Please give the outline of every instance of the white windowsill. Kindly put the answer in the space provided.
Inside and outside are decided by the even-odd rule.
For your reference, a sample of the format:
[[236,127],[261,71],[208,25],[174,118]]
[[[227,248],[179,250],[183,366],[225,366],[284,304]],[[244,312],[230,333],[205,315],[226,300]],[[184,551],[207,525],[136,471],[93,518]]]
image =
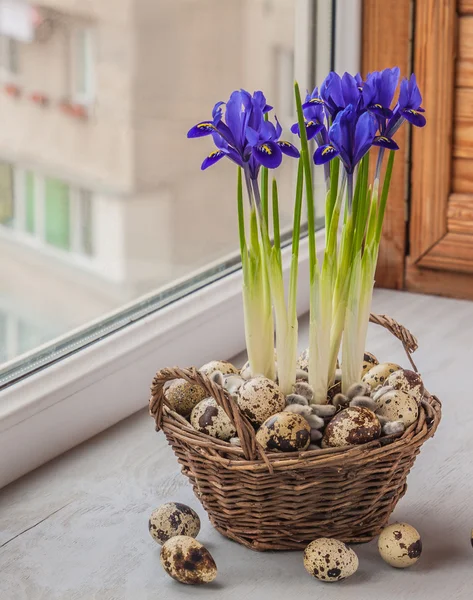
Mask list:
[[[151,382],[156,371],[166,366],[199,366],[212,359],[232,357],[243,350],[245,344],[241,292],[241,270],[238,270],[101,340],[0,392],[0,487],[96,434],[146,406]],[[298,312],[302,314],[308,311],[308,245],[305,237],[300,247]],[[291,257],[291,247],[283,248],[283,271],[288,276]],[[323,230],[317,232],[318,252],[323,252],[326,236]]]

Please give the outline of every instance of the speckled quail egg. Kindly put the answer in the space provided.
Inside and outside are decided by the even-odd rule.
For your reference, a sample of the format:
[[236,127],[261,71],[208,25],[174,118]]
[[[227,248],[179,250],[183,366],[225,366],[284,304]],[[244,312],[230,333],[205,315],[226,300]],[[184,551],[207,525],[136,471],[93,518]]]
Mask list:
[[362,382],[367,384],[370,386],[371,390],[375,390],[378,386],[383,385],[385,381],[389,376],[390,374],[402,368],[400,366],[394,363],[382,363],[372,367],[362,378]]
[[391,374],[386,380],[384,385],[392,387],[395,389],[399,389],[407,393],[415,398],[419,403],[422,399],[424,394],[424,387],[423,382],[419,374],[411,370],[405,369],[401,369]]
[[214,580],[217,574],[217,567],[213,558],[210,553],[203,545],[193,538],[188,536],[175,536],[164,543],[161,550],[160,559],[162,565],[167,574],[181,583],[188,584],[199,584],[208,583]]
[[308,573],[319,580],[327,582],[334,582],[342,580],[352,575],[357,571],[359,562],[356,553],[344,543],[336,539],[324,538],[318,538],[310,543],[304,550],[304,566]]
[[223,361],[216,360],[206,363],[198,370],[202,373],[209,376],[216,371],[220,371],[223,375],[230,374],[238,374],[239,372],[237,368],[228,361]]
[[282,412],[271,416],[263,423],[257,432],[256,437],[257,441],[267,450],[274,450],[286,452],[302,450],[306,449],[310,443],[310,438],[311,428],[307,420],[302,416],[298,414],[287,412]]
[[164,390],[165,397],[172,410],[185,417],[189,416],[193,408],[209,394],[199,385],[189,383],[189,382],[183,379],[176,379]]
[[253,424],[260,425],[268,418],[276,413],[283,411],[285,404],[285,397],[276,383],[266,377],[260,376],[246,381],[239,389],[237,395],[237,400],[240,408]]
[[378,359],[371,353],[365,351],[364,355],[362,369],[362,377],[374,366],[378,365],[379,363]]
[[236,435],[236,430],[230,419],[223,409],[219,406],[214,398],[206,398],[199,403],[192,411],[190,418],[191,425],[197,430],[219,439],[227,441]]
[[353,406],[342,410],[334,416],[326,427],[323,439],[324,447],[340,447],[348,445],[366,443],[378,438],[381,434],[381,425],[375,413],[364,407]]
[[185,504],[171,502],[163,505],[152,512],[149,521],[149,531],[154,540],[162,545],[169,539],[177,535],[183,535],[192,537],[196,537],[200,530],[200,519],[196,512]]
[[406,428],[417,420],[419,412],[418,404],[414,397],[407,393],[401,390],[391,390],[376,397],[376,403],[378,407],[376,412],[380,417],[384,417],[389,421],[402,421]]
[[398,568],[405,568],[414,565],[418,560],[422,551],[422,543],[420,534],[415,528],[406,523],[396,523],[386,527],[381,533],[378,540],[378,549],[383,560],[392,566]]

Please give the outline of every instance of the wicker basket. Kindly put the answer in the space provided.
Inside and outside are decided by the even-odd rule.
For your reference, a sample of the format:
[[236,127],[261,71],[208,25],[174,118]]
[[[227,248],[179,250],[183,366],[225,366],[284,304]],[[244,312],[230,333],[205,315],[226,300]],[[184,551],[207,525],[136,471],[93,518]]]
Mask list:
[[[395,506],[406,490],[406,478],[423,443],[434,434],[441,417],[441,405],[438,399],[426,392],[420,407],[419,418],[397,439],[384,438],[362,445],[342,448],[285,453],[265,453],[256,441],[254,429],[225,390],[195,369],[168,368],[158,372],[153,380],[150,410],[158,429],[163,430],[195,492],[208,514],[213,526],[225,536],[255,550],[277,550],[302,549],[316,537],[333,537],[346,542],[366,542],[376,536],[387,522]],[[164,385],[177,377],[203,386],[232,419],[242,446],[238,447],[196,431],[185,419],[165,405]],[[401,341],[414,368],[411,353],[418,347],[415,338],[403,327],[388,317],[372,315],[370,320],[386,328]]]

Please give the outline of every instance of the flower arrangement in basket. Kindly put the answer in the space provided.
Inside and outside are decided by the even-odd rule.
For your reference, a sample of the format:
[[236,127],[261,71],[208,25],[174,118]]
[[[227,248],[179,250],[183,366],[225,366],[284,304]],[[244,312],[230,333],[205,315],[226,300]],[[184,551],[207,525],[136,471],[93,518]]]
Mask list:
[[[300,148],[281,139],[282,129],[261,92],[234,91],[227,102],[217,102],[210,119],[199,123],[188,132],[188,138],[211,136],[216,147],[201,164],[204,170],[226,157],[238,166],[237,191],[239,234],[243,276],[243,300],[248,361],[241,370],[220,359],[198,368],[170,368],[159,371],[153,381],[150,410],[158,429],[162,429],[217,531],[255,550],[300,549],[316,538],[336,538],[345,542],[365,542],[379,534],[406,488],[406,477],[423,442],[434,434],[440,419],[440,402],[426,391],[410,355],[418,347],[415,338],[392,318],[370,314],[380,240],[397,145],[393,137],[405,121],[419,127],[426,125],[415,75],[401,81],[398,101],[391,108],[399,77],[399,68],[370,73],[364,82],[360,76],[331,74],[302,101],[297,83],[295,93],[298,121],[291,129],[300,138]],[[298,160],[289,284],[285,291],[282,263],[277,179],[270,180],[269,173],[279,167],[284,155]],[[298,356],[297,284],[302,212],[307,213],[310,278],[309,347]],[[382,325],[403,343],[411,369],[392,363],[381,363],[365,349],[368,321]],[[325,207],[326,242],[322,257],[317,253],[312,162],[324,169],[326,190]],[[377,147],[377,161],[370,169],[371,148]]]

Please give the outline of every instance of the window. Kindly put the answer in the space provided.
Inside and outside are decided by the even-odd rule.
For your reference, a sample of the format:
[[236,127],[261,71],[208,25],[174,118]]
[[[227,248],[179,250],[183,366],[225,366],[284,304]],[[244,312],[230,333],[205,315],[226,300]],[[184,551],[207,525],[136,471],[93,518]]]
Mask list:
[[89,191],[71,186],[65,182],[55,178],[47,177],[28,169],[16,168],[14,172],[16,182],[15,191],[13,191],[13,169],[11,165],[0,163],[0,225],[14,225],[15,230],[46,246],[50,246],[57,249],[86,256],[93,257],[93,196]]
[[[17,427],[26,433],[29,420],[42,414],[41,438],[50,434],[48,446],[39,442],[35,457],[25,457],[25,465],[38,464],[144,406],[153,372],[162,365],[203,363],[217,355],[232,356],[244,347],[238,243],[235,166],[226,159],[202,174],[200,164],[213,147],[212,139],[188,140],[185,134],[194,124],[209,117],[215,101],[227,99],[233,88],[262,89],[282,124],[285,138],[297,142],[289,130],[295,119],[291,90],[296,77],[303,91],[320,83],[336,57],[341,66],[343,56],[333,51],[333,0],[247,0],[238,2],[174,0],[162,10],[151,0],[129,4],[130,15],[110,10],[107,3],[95,2],[93,10],[84,6],[84,23],[78,23],[76,15],[55,16],[53,35],[43,42],[34,41],[21,56],[25,90],[30,69],[49,69],[49,78],[63,81],[65,54],[69,65],[68,84],[72,102],[95,105],[93,119],[57,120],[52,97],[50,110],[31,112],[25,125],[14,111],[1,115],[8,128],[8,143],[0,144],[4,167],[0,167],[0,274],[3,317],[0,333],[26,342],[13,344],[0,370],[0,451],[2,455],[2,406],[8,414],[10,431]],[[290,239],[296,163],[287,157],[278,173],[281,223],[286,239]],[[307,310],[307,242],[302,239],[300,311]],[[36,43],[44,43],[42,55],[51,57],[47,65],[37,65]],[[344,14],[343,5],[353,0],[337,0],[337,27]],[[316,208],[322,228],[324,197],[319,194]],[[323,249],[323,230],[317,236],[318,249]],[[344,48],[357,55],[346,36]],[[290,254],[284,254],[284,269],[290,264]]]
[[95,78],[93,44],[93,33],[91,29],[87,27],[77,27],[72,31],[71,38],[71,50],[72,62],[71,66],[72,86],[71,92],[72,100],[78,103],[86,105],[90,104],[94,100],[95,90]]

